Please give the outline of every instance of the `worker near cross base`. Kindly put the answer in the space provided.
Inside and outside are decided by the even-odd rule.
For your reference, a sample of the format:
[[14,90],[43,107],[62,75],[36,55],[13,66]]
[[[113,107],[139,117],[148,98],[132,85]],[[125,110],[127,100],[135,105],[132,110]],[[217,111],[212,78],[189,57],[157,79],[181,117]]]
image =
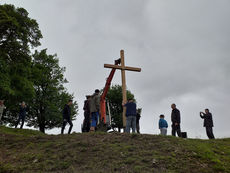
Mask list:
[[126,106],[126,127],[125,131],[126,133],[130,133],[130,128],[132,128],[132,133],[135,133],[136,127],[136,104],[133,99],[129,99],[127,103],[126,104],[122,104],[125,108]]
[[89,132],[90,128],[90,103],[91,97],[92,96],[88,95],[87,94],[86,99],[84,102],[84,108],[83,106],[84,114],[83,128],[82,131],[85,132]]
[[100,116],[100,91],[97,89],[96,89],[94,94],[91,97],[90,104],[90,108],[91,120],[90,131],[95,131],[95,129],[98,123]]
[[65,133],[64,132],[65,127],[68,122],[70,126],[69,129],[68,134],[70,134],[73,126],[73,124],[71,120],[71,105],[73,104],[73,100],[70,99],[66,105],[65,105],[62,113],[63,115],[63,123],[61,131],[61,134]]
[[172,110],[171,116],[172,126],[172,136],[175,136],[177,131],[177,135],[180,137],[181,137],[181,133],[180,124],[181,120],[180,122],[180,111],[176,108],[176,104],[173,103],[171,106]]
[[215,139],[213,132],[213,122],[212,115],[209,111],[209,109],[205,109],[205,114],[204,112],[200,112],[200,116],[203,120],[204,118],[204,127],[206,127],[206,132],[209,139]]

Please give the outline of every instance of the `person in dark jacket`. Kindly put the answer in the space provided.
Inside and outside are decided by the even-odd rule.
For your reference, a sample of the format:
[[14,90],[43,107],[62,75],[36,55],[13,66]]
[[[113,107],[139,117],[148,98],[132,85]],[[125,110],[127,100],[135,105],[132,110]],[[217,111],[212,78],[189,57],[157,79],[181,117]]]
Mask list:
[[203,120],[204,118],[204,127],[206,127],[206,132],[209,139],[215,139],[213,132],[213,122],[212,115],[209,111],[209,109],[205,109],[205,113],[201,112],[200,111],[200,116]]
[[64,132],[65,127],[68,122],[70,126],[69,129],[68,134],[70,134],[73,126],[73,124],[71,120],[71,109],[70,105],[71,106],[73,101],[71,100],[70,99],[66,105],[65,105],[62,114],[63,112],[63,123],[61,131],[61,134],[65,133]]
[[83,128],[82,131],[85,132],[89,132],[90,128],[90,101],[91,97],[92,96],[88,95],[87,94],[86,99],[84,102],[84,108],[83,106],[84,114]]
[[172,126],[172,135],[175,136],[176,134],[177,131],[177,135],[180,137],[181,137],[180,122],[181,122],[180,119],[180,111],[176,108],[176,104],[172,104],[171,106],[172,110],[171,116]]
[[24,123],[27,110],[27,106],[26,106],[25,102],[22,102],[19,110],[19,117],[17,122],[16,123],[15,128],[17,128],[17,127],[20,122],[21,119],[22,122],[20,128],[21,130],[23,127]]
[[126,127],[125,131],[126,133],[130,133],[130,128],[132,128],[132,133],[135,133],[136,127],[136,103],[134,103],[133,99],[129,99],[129,101],[125,104],[122,105],[125,107],[126,107]]
[[138,110],[137,108],[136,121],[136,127],[137,133],[140,133],[140,123],[139,123],[141,115],[141,108],[139,108]]

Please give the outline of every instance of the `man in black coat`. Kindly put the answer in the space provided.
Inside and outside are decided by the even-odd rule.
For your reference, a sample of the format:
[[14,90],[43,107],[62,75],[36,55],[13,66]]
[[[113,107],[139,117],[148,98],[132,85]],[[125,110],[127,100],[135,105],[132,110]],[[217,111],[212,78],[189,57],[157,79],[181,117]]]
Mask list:
[[17,128],[17,127],[20,122],[21,120],[22,122],[20,127],[22,130],[23,127],[26,115],[26,113],[28,110],[26,105],[24,101],[21,103],[21,105],[19,111],[19,117],[16,123],[15,128]]
[[136,121],[136,125],[137,133],[140,133],[140,125],[139,121],[141,117],[141,108],[139,108],[138,110],[137,108]]
[[204,127],[206,127],[206,132],[209,139],[215,139],[213,132],[213,122],[212,115],[209,111],[209,109],[205,109],[205,113],[201,112],[200,111],[200,116],[203,120],[204,118]]
[[73,101],[71,100],[70,99],[66,105],[65,105],[62,114],[63,112],[63,123],[61,131],[61,134],[65,133],[64,132],[65,127],[67,123],[68,122],[70,126],[69,129],[68,133],[69,135],[71,131],[73,126],[71,119],[71,109],[70,105],[71,106]]
[[171,116],[172,126],[172,135],[175,136],[176,134],[177,131],[177,135],[180,137],[181,137],[180,122],[180,111],[176,108],[176,104],[172,104],[171,106],[172,110]]
[[84,102],[84,108],[83,106],[84,114],[84,118],[82,131],[85,132],[89,132],[90,128],[90,101],[91,97],[92,96],[88,95],[87,94],[86,99]]

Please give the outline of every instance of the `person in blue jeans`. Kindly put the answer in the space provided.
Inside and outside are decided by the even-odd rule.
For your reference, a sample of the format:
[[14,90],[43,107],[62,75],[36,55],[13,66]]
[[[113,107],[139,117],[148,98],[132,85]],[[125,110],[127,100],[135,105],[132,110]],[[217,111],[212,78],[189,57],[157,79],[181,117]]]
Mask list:
[[166,117],[162,114],[161,116],[160,114],[159,124],[160,134],[163,135],[167,135],[167,131],[168,125],[167,121],[163,118]]
[[130,128],[132,128],[132,133],[135,133],[136,127],[136,103],[134,103],[133,99],[129,99],[127,103],[122,105],[126,107],[126,127],[125,131],[126,133],[130,133]]
[[95,130],[100,118],[100,91],[97,89],[96,89],[94,94],[91,96],[90,103],[91,120],[90,132],[91,131],[95,131]]

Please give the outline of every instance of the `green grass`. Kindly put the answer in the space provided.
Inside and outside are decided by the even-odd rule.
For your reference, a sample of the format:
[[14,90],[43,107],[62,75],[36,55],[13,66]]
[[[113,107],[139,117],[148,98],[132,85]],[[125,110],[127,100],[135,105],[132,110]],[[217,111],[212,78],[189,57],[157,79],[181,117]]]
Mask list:
[[39,172],[58,172],[62,173],[79,172],[89,173],[112,172],[124,173],[161,172],[181,173],[188,172],[200,173],[219,172],[230,172],[230,139],[205,140],[191,139],[182,139],[169,136],[165,137],[156,135],[122,134],[92,133],[80,134],[76,133],[69,135],[45,135],[37,131],[31,130],[12,129],[4,127],[0,127],[0,172],[24,172],[28,173]]

